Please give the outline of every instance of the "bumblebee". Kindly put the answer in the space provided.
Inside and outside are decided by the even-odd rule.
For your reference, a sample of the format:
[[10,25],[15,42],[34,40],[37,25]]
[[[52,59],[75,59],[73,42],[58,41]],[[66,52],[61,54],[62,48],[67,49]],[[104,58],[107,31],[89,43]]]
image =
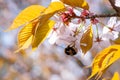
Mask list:
[[64,50],[65,54],[70,55],[72,56],[77,54],[77,49],[73,46],[68,45]]

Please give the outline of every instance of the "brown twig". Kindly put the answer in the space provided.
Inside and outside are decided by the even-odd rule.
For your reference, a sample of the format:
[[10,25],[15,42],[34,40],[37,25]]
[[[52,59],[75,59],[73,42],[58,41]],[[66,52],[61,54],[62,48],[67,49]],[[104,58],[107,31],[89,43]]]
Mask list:
[[109,0],[110,3],[113,8],[117,13],[120,17],[120,7],[115,6],[115,0]]
[[[101,18],[110,17],[120,17],[120,15],[116,13],[112,14],[105,14],[97,15],[97,14],[90,16],[86,16],[85,19],[97,18]],[[79,16],[75,16],[75,18],[84,18],[80,16]]]

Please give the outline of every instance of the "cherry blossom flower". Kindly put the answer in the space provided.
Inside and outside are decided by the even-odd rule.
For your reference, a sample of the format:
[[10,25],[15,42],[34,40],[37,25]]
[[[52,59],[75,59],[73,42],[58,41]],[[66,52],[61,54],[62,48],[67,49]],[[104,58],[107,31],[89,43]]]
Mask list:
[[94,37],[93,44],[93,45],[90,51],[93,53],[95,53],[95,54],[107,47],[111,45],[111,43],[109,39],[103,37],[103,34],[99,35],[98,37]]
[[112,45],[111,40],[116,40],[114,39],[118,38],[118,35],[120,31],[120,22],[119,20],[118,22],[116,17],[111,17],[113,18],[110,18],[106,26],[103,27],[103,29],[102,33],[101,33],[96,36],[94,34],[94,37],[93,46],[91,50],[93,54],[94,51],[96,53],[111,45],[111,43]]
[[[94,14],[87,10],[80,10],[80,11],[71,7],[67,6],[66,7],[66,11],[58,13],[59,14],[54,15],[54,17],[52,19],[57,22],[56,23],[49,37],[49,40],[48,40],[50,44],[53,44],[61,46],[61,45],[70,46],[70,47],[73,46],[75,48],[77,48],[77,51],[81,51],[80,45],[80,41],[83,34],[87,28],[85,24],[89,23],[90,24],[97,25],[95,24],[99,23],[98,19],[97,19],[91,16],[93,15],[94,15]],[[94,34],[93,46],[91,50],[98,49],[98,51],[99,51],[111,45],[110,39],[111,40],[113,40],[117,38],[118,36],[119,31],[120,33],[120,22],[119,20],[118,22],[116,17],[111,17],[106,26],[103,27],[103,29],[102,33],[100,34],[94,35],[97,33],[92,33]],[[88,18],[91,17],[87,23],[86,17],[87,18]],[[100,31],[101,33],[101,30],[99,30],[97,31]],[[97,30],[95,31],[93,32],[96,32]],[[78,14],[79,12],[79,16]],[[77,20],[77,24],[76,22]]]
[[111,17],[107,24],[108,25],[104,26],[103,31],[104,37],[106,37],[108,39],[113,40],[117,38],[120,31],[120,22],[119,20],[118,22],[116,17],[112,17],[112,19]]
[[115,0],[115,6],[120,7],[120,0]]
[[[54,27],[52,31],[50,37],[49,35],[49,40],[48,40],[50,44],[54,44],[59,45],[63,44],[67,46],[70,45],[71,45],[77,48],[78,51],[80,48],[80,42],[79,42],[82,35],[81,36],[82,31],[83,30],[79,28],[82,26],[79,26],[83,23],[80,24],[79,22],[78,24],[73,22],[69,22],[69,25],[66,25],[66,23],[64,23],[63,19],[67,18],[65,15],[64,17],[62,13],[62,16],[56,16],[58,15],[54,16],[53,20],[54,18],[56,22],[57,22]],[[70,14],[68,11],[67,14],[68,12],[70,17],[71,16],[75,13],[71,13],[73,12],[70,8],[69,12],[70,10]]]

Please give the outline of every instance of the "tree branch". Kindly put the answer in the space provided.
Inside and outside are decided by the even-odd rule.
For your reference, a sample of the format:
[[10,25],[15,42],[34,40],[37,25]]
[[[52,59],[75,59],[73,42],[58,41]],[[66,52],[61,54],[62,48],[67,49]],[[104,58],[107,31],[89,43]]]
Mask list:
[[[90,16],[86,16],[85,19],[97,18],[101,18],[110,17],[120,17],[120,15],[116,13],[112,14],[103,14],[99,15],[97,14]],[[84,18],[81,16],[75,16],[75,18]]]
[[115,6],[115,0],[109,0],[110,3],[113,8],[117,13],[119,16],[120,14],[120,7]]

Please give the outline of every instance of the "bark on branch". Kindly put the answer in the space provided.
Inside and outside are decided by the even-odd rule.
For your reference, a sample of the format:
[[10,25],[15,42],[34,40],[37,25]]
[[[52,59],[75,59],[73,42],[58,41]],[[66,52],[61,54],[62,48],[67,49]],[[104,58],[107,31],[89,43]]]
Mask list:
[[[103,14],[99,15],[97,14],[90,16],[86,16],[85,19],[97,18],[101,18],[112,17],[120,17],[120,15],[116,13],[112,14]],[[79,16],[75,16],[75,18],[84,18],[80,16]]]
[[110,3],[113,8],[117,13],[119,16],[120,14],[120,7],[118,7],[115,5],[115,1],[117,0],[109,0]]

